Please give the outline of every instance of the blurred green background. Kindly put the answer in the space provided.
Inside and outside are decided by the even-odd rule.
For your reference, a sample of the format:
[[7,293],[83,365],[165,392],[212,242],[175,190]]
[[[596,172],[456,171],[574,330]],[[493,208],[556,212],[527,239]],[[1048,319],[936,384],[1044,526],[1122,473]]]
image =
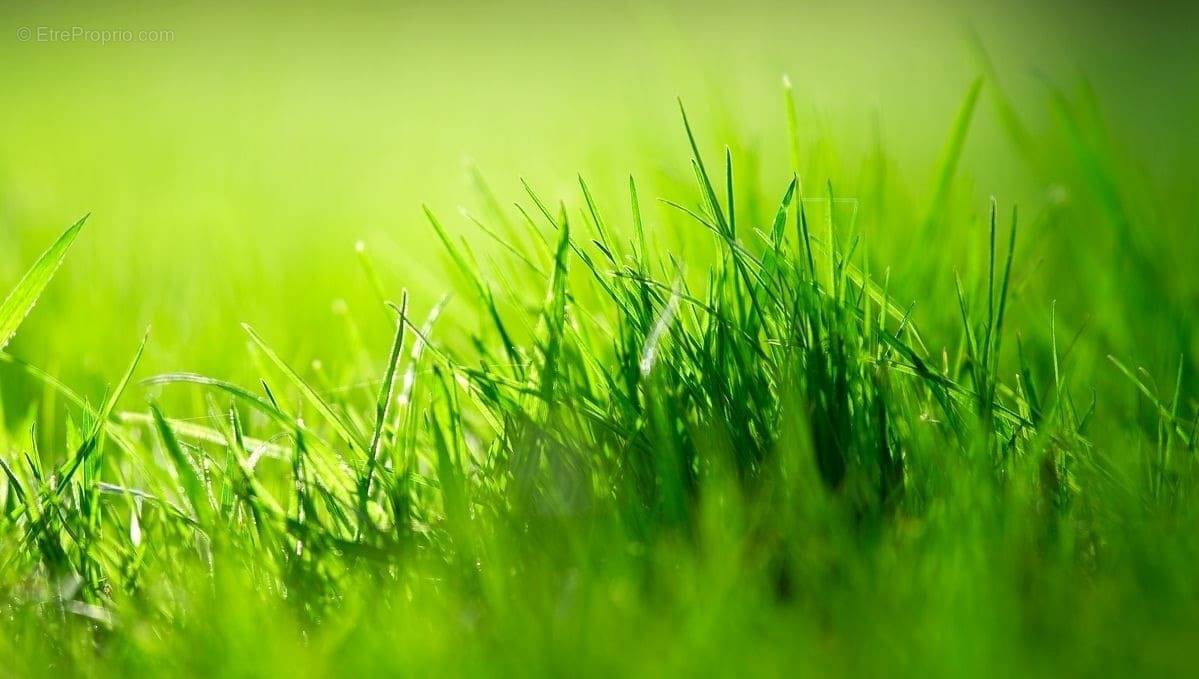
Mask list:
[[[626,176],[636,174],[646,196],[689,196],[687,152],[674,98],[681,96],[711,153],[730,143],[742,174],[760,176],[766,196],[780,193],[790,171],[779,81],[786,73],[794,83],[805,153],[812,156],[814,187],[830,177],[845,194],[860,190],[871,149],[885,149],[893,202],[913,204],[888,220],[871,254],[881,265],[921,258],[904,248],[936,247],[937,262],[955,262],[955,249],[982,244],[967,218],[929,240],[911,240],[955,111],[973,79],[984,71],[970,36],[984,43],[1008,96],[1035,136],[1053,135],[1051,89],[1089,79],[1129,175],[1143,179],[1170,217],[1150,226],[1155,256],[1180,307],[1193,303],[1195,287],[1182,267],[1193,253],[1199,69],[1194,69],[1194,9],[1161,7],[1135,10],[1115,3],[1068,6],[845,3],[704,4],[578,3],[219,6],[195,3],[125,3],[116,7],[41,2],[0,7],[0,287],[7,287],[56,234],[85,212],[93,216],[63,271],[8,351],[77,383],[98,387],[112,380],[147,325],[154,333],[142,372],[189,370],[235,379],[249,376],[240,321],[251,322],[289,358],[337,363],[347,335],[334,309],[342,299],[369,344],[382,353],[389,330],[355,256],[355,242],[364,241],[389,289],[411,288],[419,314],[451,286],[436,239],[419,212],[427,201],[484,256],[495,249],[455,211],[481,204],[469,169],[477,166],[504,204],[522,198],[518,178],[525,177],[547,198],[576,197],[576,172],[588,177],[604,205],[623,212]],[[1031,172],[997,118],[988,82],[960,164],[957,201],[980,219],[992,194],[1033,214],[1074,195],[1054,177]],[[1082,325],[1094,301],[1069,242],[1046,245],[1034,229],[1024,263]],[[109,44],[38,40],[37,28],[172,31],[171,40]],[[948,267],[940,275],[902,277],[913,299],[928,286],[952,284]],[[470,301],[451,303],[452,328],[474,328]],[[1071,231],[1081,248],[1104,241]],[[686,235],[674,235],[660,247],[685,247]],[[1178,351],[1170,336],[1159,354]]]

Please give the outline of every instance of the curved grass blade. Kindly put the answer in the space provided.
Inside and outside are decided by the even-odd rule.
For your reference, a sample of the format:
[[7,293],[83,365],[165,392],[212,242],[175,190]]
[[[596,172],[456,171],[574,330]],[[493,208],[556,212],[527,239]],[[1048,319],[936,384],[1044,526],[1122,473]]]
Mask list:
[[303,395],[330,424],[353,446],[362,452],[366,452],[368,448],[361,438],[353,429],[316,390],[285,362],[261,338],[248,324],[243,324],[243,328],[255,344],[280,371],[284,373],[293,384],[298,387]]
[[184,383],[210,387],[227,393],[274,419],[279,423],[290,427],[295,425],[295,421],[280,409],[272,402],[262,398],[235,384],[193,373],[167,373],[143,380],[141,384],[145,386],[151,386],[178,383]]
[[32,309],[61,264],[66,254],[88,217],[86,214],[59,237],[39,258],[8,295],[0,307],[0,350],[5,347]]

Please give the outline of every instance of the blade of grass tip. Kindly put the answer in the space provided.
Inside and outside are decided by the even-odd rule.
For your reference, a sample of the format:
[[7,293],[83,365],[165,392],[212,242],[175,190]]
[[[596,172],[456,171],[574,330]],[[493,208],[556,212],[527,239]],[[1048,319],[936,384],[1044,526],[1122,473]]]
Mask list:
[[[415,384],[417,368],[423,353],[427,338],[431,335],[434,326],[450,299],[450,295],[446,294],[432,308],[421,327],[413,344],[409,359],[409,365],[405,372],[400,394],[397,398],[397,403],[402,406],[407,406],[410,402]],[[405,322],[402,317],[400,322]]]
[[408,291],[403,290],[396,333],[392,346],[384,379],[377,398],[375,412],[376,416],[369,449],[366,472],[360,490],[360,509],[365,517],[366,503],[368,498],[385,426],[390,413],[397,370],[404,343],[408,302]]
[[886,330],[888,312],[891,306],[890,291],[890,281],[891,271],[889,266],[884,269],[883,284],[881,295],[880,310],[878,316],[877,325],[880,330]]
[[827,237],[826,246],[828,250],[829,282],[829,292],[835,301],[839,301],[838,281],[839,279],[836,262],[837,251],[836,232],[834,217],[834,197],[831,179],[826,184],[826,193],[827,207],[826,225]]
[[806,212],[805,201],[801,195],[799,200],[796,204],[796,223],[800,241],[803,245],[803,249],[808,265],[808,280],[812,281],[816,281],[816,269],[809,227]]
[[523,252],[517,247],[517,243],[510,242],[506,240],[471,213],[465,207],[459,207],[459,213],[487,235],[495,242],[518,259],[528,268],[536,274],[542,275],[540,267],[534,262]]
[[42,458],[40,451],[37,425],[35,421],[30,427],[30,434],[29,438],[32,446],[32,455],[29,451],[24,454],[24,458],[29,469],[35,480],[40,483],[45,480],[45,476],[42,467]]
[[0,456],[0,468],[8,479],[10,487],[17,497],[17,501],[24,507],[27,495],[23,484],[2,456]]
[[565,224],[569,221],[568,213],[565,201],[560,200],[558,204],[558,215],[557,224]]
[[[707,229],[726,242],[725,235],[721,232],[719,227],[707,218],[707,216],[669,199],[659,198],[658,202],[668,206],[680,212],[694,220],[702,226]],[[706,212],[702,207],[701,211]]]
[[473,286],[480,299],[486,304],[489,316],[500,335],[507,355],[512,366],[523,379],[523,374],[519,352],[501,317],[493,295],[490,290],[480,277],[476,269],[469,264],[459,247],[455,245],[438,219],[428,206],[422,206],[425,214],[451,258],[460,272]]
[[1163,412],[1166,412],[1165,408],[1161,405],[1152,389],[1147,385],[1132,371],[1127,367],[1113,355],[1108,355],[1108,359],[1129,379],[1137,386],[1138,390],[1142,392],[1151,402]]
[[786,261],[786,255],[783,250],[788,211],[795,194],[796,182],[794,177],[788,184],[771,226],[769,236],[769,249],[762,258],[762,281],[758,284],[764,288]]
[[[450,355],[439,349],[433,344],[423,328],[419,328],[409,319],[404,318],[404,321],[410,330],[416,335],[418,343],[428,348],[434,353],[435,357],[452,370],[460,367],[457,363]],[[388,305],[398,316],[400,312],[399,307],[390,301]]]
[[1175,419],[1172,409],[1161,402],[1154,390],[1113,355],[1108,355],[1109,361],[1133,383],[1141,393],[1145,396],[1158,412],[1161,417],[1170,423],[1171,427],[1181,437],[1185,439],[1187,435],[1184,426]]
[[798,183],[798,179],[793,176],[786,189],[775,216],[771,229],[771,244],[774,250],[781,251],[784,237],[788,211],[796,193]]
[[543,401],[548,404],[552,403],[553,394],[558,370],[558,362],[564,331],[566,303],[566,281],[569,246],[569,224],[563,222],[561,235],[555,256],[555,265],[547,296],[545,307],[545,317],[547,339],[542,376],[539,392]]
[[591,192],[581,173],[578,177],[578,181],[584,197],[588,212],[596,228],[597,234],[602,245],[609,253],[613,253],[613,248],[606,225],[600,213],[597,205]]
[[945,202],[962,152],[981,88],[985,79],[979,76],[973,82],[959,109],[939,163],[933,198],[924,223],[931,223],[938,218]]
[[346,441],[361,452],[365,453],[368,449],[359,436],[320,394],[317,390],[313,387],[285,362],[278,355],[253,329],[250,325],[243,322],[242,326],[253,342],[274,365],[299,389],[305,398],[334,428]]
[[433,227],[439,239],[461,274],[474,284],[482,295],[483,287],[474,270],[468,263],[458,247],[453,241],[439,220],[427,205],[423,205],[422,208],[427,219]]
[[648,273],[647,259],[648,255],[647,241],[641,211],[638,194],[634,177],[630,174],[629,179],[630,202],[635,234],[637,238],[638,248],[638,266],[642,274]]
[[995,320],[995,330],[992,340],[994,344],[991,350],[992,359],[997,367],[999,350],[1002,346],[1002,331],[1007,305],[1012,264],[1014,257],[1018,219],[1017,207],[1013,207],[1010,233],[1007,253],[1000,285],[997,314]]
[[552,248],[543,230],[537,226],[537,222],[525,207],[519,203],[513,203],[513,206],[520,215],[526,236],[529,236],[534,245],[538,246],[539,255],[538,260],[543,256],[548,258],[551,254]]
[[1056,299],[1051,302],[1051,320],[1050,334],[1055,393],[1055,401],[1059,399],[1062,386],[1059,355],[1056,328]]
[[207,495],[198,475],[182,448],[173,430],[156,404],[150,404],[151,415],[165,449],[172,461],[183,487],[184,494],[192,506],[199,521],[203,524],[208,514],[209,509]]
[[986,366],[990,367],[990,355],[992,336],[996,319],[995,310],[995,273],[997,218],[997,201],[993,196],[990,201],[989,218],[989,238],[987,292],[987,317],[982,349],[984,353],[983,359]]
[[712,182],[704,164],[691,126],[681,99],[678,102],[685,130],[693,155],[694,166],[701,188],[704,192],[722,235],[729,237],[729,230]]
[[521,178],[520,182],[522,186],[551,227],[557,230],[560,226],[559,220],[555,217],[531,186],[525,179]]
[[[871,309],[871,279],[868,236],[865,227],[862,231],[862,254],[861,258],[862,282],[861,286],[863,329],[863,338],[866,343],[871,342],[873,337],[873,315]],[[869,347],[870,352],[873,356],[873,348]]]
[[269,384],[266,379],[260,378],[259,382],[266,397],[266,402],[276,410],[282,413],[283,412]]
[[[1169,414],[1169,421],[1179,437],[1185,442],[1189,444],[1185,431],[1181,429],[1178,419],[1178,408],[1181,397],[1185,360],[1185,356],[1180,356],[1179,364]],[[1174,437],[1170,436],[1167,440],[1162,456],[1162,469],[1167,470],[1172,456]]]
[[979,362],[978,349],[975,334],[970,320],[969,305],[962,284],[960,276],[955,269],[954,276],[957,296],[964,334],[973,369],[977,371],[979,367]]
[[111,393],[100,412],[96,416],[89,432],[71,459],[65,463],[58,476],[59,480],[55,487],[55,494],[60,495],[67,487],[71,479],[82,463],[86,461],[98,447],[101,437],[116,406],[131,380],[134,372],[142,357],[149,337],[150,332],[148,328],[131,362],[117,386]]
[[1030,419],[1039,427],[1042,414],[1040,399],[1025,352],[1021,335],[1017,334],[1016,339],[1017,345],[1017,356],[1020,366],[1020,372],[1031,415]]
[[729,231],[730,237],[736,239],[736,229],[735,206],[734,187],[733,166],[731,150],[727,145],[725,151],[726,196]]
[[64,259],[70,247],[90,215],[86,215],[69,228],[45,251],[25,274],[0,305],[0,351],[6,346],[33,308]]

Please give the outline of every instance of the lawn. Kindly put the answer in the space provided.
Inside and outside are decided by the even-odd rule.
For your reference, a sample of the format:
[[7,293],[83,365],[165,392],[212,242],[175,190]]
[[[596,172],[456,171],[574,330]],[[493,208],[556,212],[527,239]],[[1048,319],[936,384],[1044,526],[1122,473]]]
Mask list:
[[1192,670],[1199,633],[1199,336],[1195,115],[1199,112],[1194,9],[938,7],[617,4],[603,9],[524,2],[507,8],[349,5],[345,7],[66,6],[3,8],[0,175],[0,653],[12,676],[703,675],[1175,675]]

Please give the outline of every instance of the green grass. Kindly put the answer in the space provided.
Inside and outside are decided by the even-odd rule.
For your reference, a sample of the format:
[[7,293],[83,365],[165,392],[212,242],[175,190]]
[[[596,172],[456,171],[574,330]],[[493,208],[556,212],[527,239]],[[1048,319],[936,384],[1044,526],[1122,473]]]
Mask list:
[[[501,199],[477,173],[477,210],[425,207],[426,226],[404,231],[404,239],[440,242],[446,268],[412,295],[395,281],[417,279],[418,257],[381,259],[365,245],[356,251],[366,292],[322,334],[320,362],[287,337],[244,324],[244,342],[195,349],[224,356],[221,373],[148,373],[139,362],[156,340],[128,337],[127,357],[106,356],[107,389],[76,388],[21,358],[21,341],[0,355],[6,386],[0,422],[0,654],[16,676],[470,674],[1038,674],[1182,673],[1191,667],[1199,613],[1195,300],[1196,204],[1142,172],[1088,88],[1046,90],[1054,125],[1036,132],[983,55],[984,78],[966,87],[926,183],[911,182],[877,139],[856,172],[827,139],[806,135],[788,82],[778,139],[711,150],[703,119],[682,114],[680,140],[690,152],[653,181],[658,200],[635,177],[582,177],[560,199],[522,180],[523,193]],[[1034,196],[1017,208],[998,185],[981,204],[959,168],[980,108],[998,110]],[[49,246],[0,307],[0,350],[9,344],[75,242],[107,237],[79,221]]]

